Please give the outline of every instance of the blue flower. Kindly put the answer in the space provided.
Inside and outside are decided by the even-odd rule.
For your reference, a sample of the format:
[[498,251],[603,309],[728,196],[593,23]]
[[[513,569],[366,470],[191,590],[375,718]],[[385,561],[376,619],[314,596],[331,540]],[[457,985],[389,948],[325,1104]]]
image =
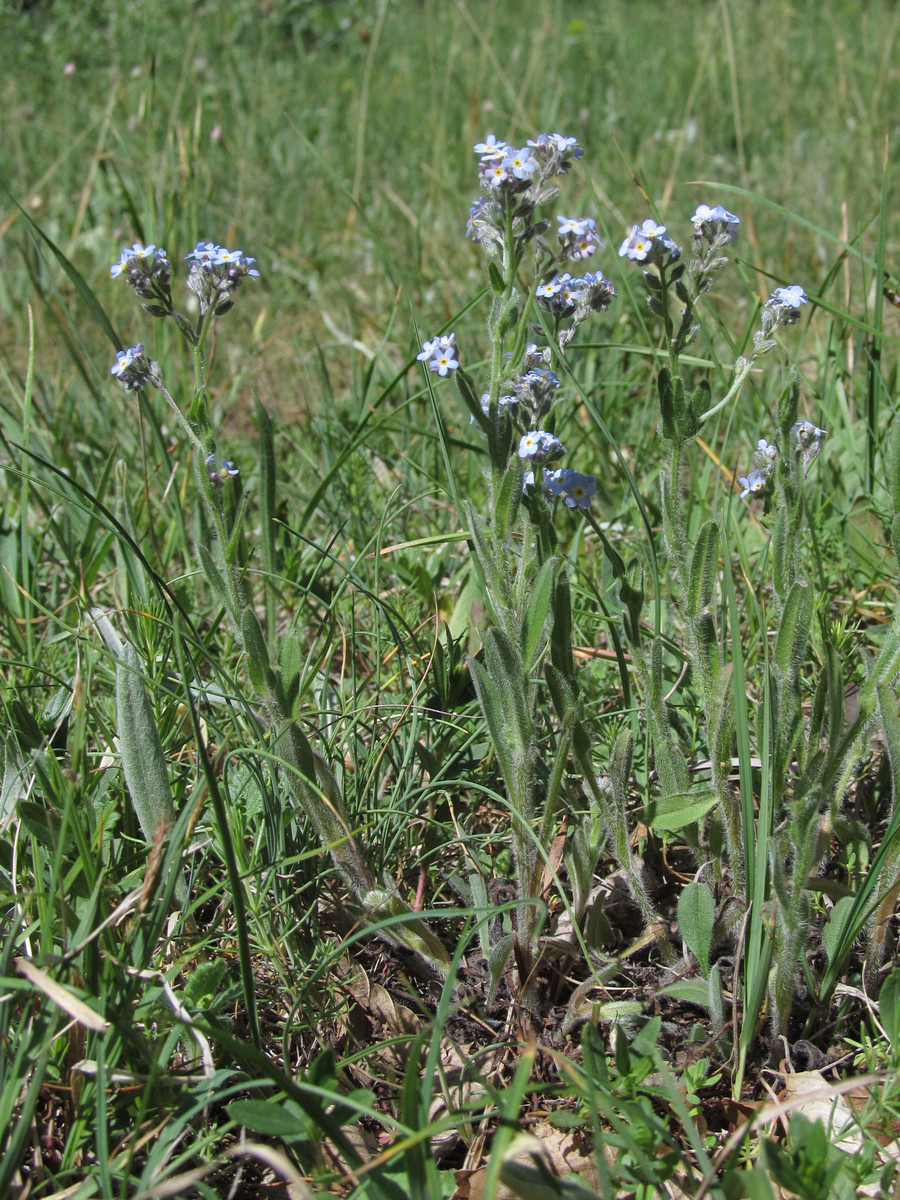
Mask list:
[[474,151],[486,159],[502,158],[505,154],[507,150],[507,143],[503,141],[498,141],[493,133],[488,133],[485,140],[474,145]]
[[424,342],[422,351],[417,356],[417,361],[428,362],[443,356],[452,357],[455,347],[455,336],[452,332]]
[[666,226],[660,225],[651,217],[643,221],[641,226],[633,225],[620,247],[618,256],[641,262],[648,260],[660,262],[662,258],[662,251],[667,251],[672,262],[681,256],[681,249],[666,234]]
[[564,453],[564,449],[560,441],[554,434],[541,430],[531,430],[522,436],[518,450],[518,456],[522,458],[540,462],[553,458],[561,457]]
[[589,218],[575,219],[577,218],[568,218],[561,215],[557,215],[557,220],[560,227],[557,232],[558,236],[561,240],[570,235],[577,237],[591,231],[595,228],[595,222]]
[[146,358],[143,345],[139,343],[133,347],[117,351],[116,360],[110,369],[110,374],[116,377],[127,390],[139,390],[149,383],[157,387],[161,380],[157,364]]
[[525,179],[531,176],[537,167],[537,163],[527,148],[519,149],[507,146],[505,155],[502,160],[502,166],[517,179]]
[[110,374],[120,377],[126,372],[131,365],[136,351],[142,351],[143,347],[140,344],[136,347],[117,351],[116,361],[110,369]]
[[466,231],[466,236],[471,238],[476,243],[481,240],[484,220],[490,202],[480,195],[470,206],[469,215]]
[[766,303],[765,307],[784,306],[788,308],[797,309],[808,302],[808,297],[801,285],[790,285],[783,287],[776,288],[770,298]]
[[511,177],[503,161],[497,160],[490,160],[483,173],[484,182],[491,187],[498,188]]
[[573,278],[569,273],[565,273],[560,278],[562,286],[560,294],[560,298],[563,304],[568,307],[575,307],[578,301],[579,292],[583,285],[583,280],[579,278]]
[[619,251],[619,257],[626,257],[632,261],[645,261],[653,249],[653,239],[645,235],[639,226],[635,224],[621,244]]
[[740,499],[744,499],[749,495],[755,495],[764,491],[768,481],[760,469],[753,469],[747,477],[740,477],[739,482],[743,489],[740,494]]
[[144,260],[155,254],[165,260],[165,250],[157,250],[156,246],[152,244],[145,246],[139,243],[134,243],[132,247],[123,250],[118,261],[110,267],[111,276],[116,279],[126,268],[131,259]]
[[439,374],[439,376],[444,377],[450,372],[458,368],[459,364],[459,360],[453,357],[453,349],[449,348],[445,350],[441,350],[430,358],[428,362],[428,369],[432,372]]
[[546,491],[553,496],[559,496],[565,488],[567,476],[572,473],[569,469],[563,468],[552,470],[547,470],[544,474],[544,486]]
[[566,473],[566,477],[563,483],[563,496],[564,504],[569,508],[589,508],[593,496],[596,492],[596,481],[593,475],[584,475],[569,469]]
[[217,468],[215,454],[208,454],[205,463],[210,481],[215,486],[222,486],[228,479],[239,475],[239,470],[230,459],[222,459],[221,467]]
[[570,154],[576,158],[580,158],[584,155],[584,150],[578,146],[576,137],[567,137],[558,133],[553,133],[550,138],[557,152],[562,155]]
[[695,236],[704,235],[712,240],[718,237],[720,245],[732,243],[738,241],[738,234],[737,227],[740,223],[739,218],[720,205],[712,207],[701,203],[696,210],[691,219],[695,229]]
[[200,241],[192,251],[185,256],[186,260],[193,260],[204,265],[210,265],[218,261],[219,255],[227,252],[224,248],[214,243]]
[[555,276],[537,288],[536,295],[539,299],[552,299],[559,294],[562,289],[562,283],[559,276]]

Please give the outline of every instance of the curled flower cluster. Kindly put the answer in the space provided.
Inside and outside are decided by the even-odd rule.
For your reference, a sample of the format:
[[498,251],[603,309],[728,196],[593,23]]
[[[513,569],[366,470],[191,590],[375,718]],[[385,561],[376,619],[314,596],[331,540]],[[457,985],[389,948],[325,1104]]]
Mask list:
[[205,460],[205,464],[210,481],[215,487],[220,487],[230,479],[239,475],[239,470],[232,460],[223,458],[219,467],[215,454],[210,453]]
[[550,462],[562,457],[566,452],[559,439],[553,433],[538,429],[529,431],[521,436],[518,451],[518,457],[537,463]]
[[596,236],[596,222],[591,218],[569,218],[558,215],[557,220],[559,227],[557,234],[558,242],[565,256],[573,261],[583,261],[592,255],[602,243]]
[[[762,437],[757,444],[753,459],[753,468],[748,475],[739,479],[742,490],[739,498],[744,499],[751,495],[755,496],[768,495],[779,449]],[[804,419],[795,423],[791,428],[791,433],[794,437],[794,450],[800,457],[805,475],[811,462],[821,450],[827,431],[816,426],[810,421]]]
[[754,357],[764,353],[773,348],[777,344],[771,335],[780,327],[795,324],[799,319],[801,307],[808,302],[808,296],[799,284],[776,288],[764,305],[761,328],[754,336]]
[[619,248],[619,257],[626,257],[632,261],[660,264],[675,263],[681,256],[682,250],[666,233],[666,226],[660,225],[652,218],[648,218],[639,226],[634,224]]
[[[566,174],[583,152],[575,139],[558,134],[541,134],[523,147],[518,147],[498,139],[491,132],[473,148],[479,156],[479,177],[486,194],[478,197],[471,206],[466,236],[481,244],[491,257],[502,256],[508,216],[512,217],[513,230],[517,236],[531,236],[534,228],[526,224],[537,205],[554,198],[558,190],[552,183],[553,179]],[[580,223],[578,232],[566,236],[564,252],[576,261],[589,256],[597,247],[593,221],[585,217]]]
[[606,311],[616,294],[612,284],[598,272],[589,272],[577,279],[567,272],[555,275],[537,288],[536,295],[539,302],[549,311],[558,315],[574,315],[578,310],[595,311]]
[[199,297],[201,314],[213,307],[218,315],[227,312],[233,305],[232,295],[242,284],[245,278],[259,278],[254,258],[244,256],[241,250],[230,251],[214,243],[201,241],[185,258],[192,263],[186,285]]
[[542,366],[528,368],[516,381],[513,388],[516,401],[527,415],[530,422],[536,422],[550,410],[556,390],[560,387],[559,377],[552,371]]
[[720,205],[712,206],[700,204],[691,218],[693,229],[691,237],[693,256],[689,269],[694,280],[697,296],[706,293],[712,286],[714,274],[726,265],[728,260],[721,252],[726,246],[736,243],[739,237],[738,228],[740,219]]
[[720,205],[712,207],[701,203],[696,210],[691,219],[694,230],[692,236],[696,250],[704,241],[710,245],[722,246],[737,242],[739,236],[737,227],[740,223],[740,219]]
[[459,367],[459,360],[454,356],[458,353],[454,343],[454,334],[450,333],[424,342],[422,351],[417,355],[417,361],[421,361],[426,363],[430,371],[444,377]]
[[138,344],[134,347],[118,351],[115,363],[110,367],[110,374],[116,377],[128,391],[141,389],[149,383],[158,388],[161,381],[158,365],[146,356],[143,344]]
[[[544,494],[550,497],[562,497],[566,507],[586,509],[590,507],[591,500],[596,492],[596,481],[594,476],[581,474],[570,468],[561,468],[544,472],[542,478]],[[533,470],[526,472],[523,482],[523,489],[527,495],[535,485],[535,474]]]
[[753,460],[754,466],[747,476],[739,479],[742,490],[739,497],[743,499],[750,495],[763,495],[768,493],[771,478],[778,452],[776,446],[768,442],[764,437],[758,441]]
[[139,297],[155,302],[144,306],[147,311],[159,316],[169,315],[172,310],[171,285],[171,266],[163,249],[152,244],[145,246],[137,242],[123,249],[118,260],[110,266],[110,273],[113,278],[123,277]]
[[810,464],[820,451],[828,431],[820,428],[804,418],[792,426],[791,432],[796,436],[796,450],[800,454],[804,472],[808,470]]

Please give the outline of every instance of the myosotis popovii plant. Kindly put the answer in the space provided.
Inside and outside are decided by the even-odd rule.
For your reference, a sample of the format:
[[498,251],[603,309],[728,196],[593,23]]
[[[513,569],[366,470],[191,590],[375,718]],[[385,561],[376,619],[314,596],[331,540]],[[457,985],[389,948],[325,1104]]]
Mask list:
[[243,573],[240,551],[245,502],[242,498],[233,519],[229,520],[224,498],[226,485],[239,473],[232,460],[218,457],[207,397],[205,346],[213,321],[234,306],[236,293],[245,280],[258,277],[254,259],[208,242],[200,242],[186,258],[191,263],[186,284],[197,298],[198,315],[195,321],[174,307],[171,289],[172,268],[163,250],[138,244],[124,250],[110,274],[125,278],[153,317],[172,319],[193,353],[194,377],[188,413],[184,413],[163,380],[159,365],[148,356],[142,343],[118,353],[110,372],[129,392],[150,386],[161,392],[192,448],[195,480],[211,525],[212,538],[198,541],[196,549],[202,572],[238,634],[253,690],[269,718],[272,751],[283,764],[286,785],[297,807],[309,817],[322,844],[328,849],[349,890],[370,922],[401,916],[409,919],[389,922],[381,936],[414,952],[424,970],[445,974],[448,962],[446,952],[424,923],[415,917],[388,878],[380,884],[350,831],[343,807],[340,788],[324,757],[316,751],[292,715],[280,667],[271,655]]
[[[469,530],[490,624],[483,637],[483,658],[469,660],[473,681],[502,774],[510,810],[516,897],[515,929],[489,947],[494,978],[514,953],[523,1005],[533,1020],[537,1014],[541,884],[546,856],[557,829],[570,760],[574,760],[590,802],[591,816],[573,835],[566,863],[574,890],[574,917],[580,923],[587,905],[594,868],[608,837],[647,921],[656,927],[657,918],[628,843],[625,806],[631,767],[631,734],[623,733],[614,746],[607,780],[598,776],[574,663],[570,593],[566,565],[557,551],[557,509],[587,512],[596,489],[594,477],[562,464],[567,451],[555,429],[566,402],[554,363],[585,319],[608,310],[616,292],[599,270],[576,276],[566,268],[590,258],[600,246],[593,218],[557,216],[555,230],[542,211],[560,194],[557,182],[583,154],[573,137],[542,134],[520,149],[490,136],[475,146],[483,192],[471,206],[467,233],[486,253],[492,296],[486,324],[490,355],[486,392],[480,389],[460,362],[453,333],[426,342],[419,357],[434,375],[453,374],[471,420],[488,440],[487,516],[463,499],[460,513]],[[550,343],[543,347],[528,339],[547,328]]]
[[[743,933],[742,1018],[737,1043],[735,1088],[738,1093],[766,991],[770,993],[773,1034],[785,1032],[799,964],[809,935],[809,884],[829,846],[833,828],[862,748],[862,735],[877,715],[880,693],[897,673],[898,625],[896,619],[877,659],[864,664],[868,678],[856,719],[844,721],[843,674],[833,646],[824,638],[825,671],[814,690],[810,716],[803,711],[807,690],[802,671],[809,655],[816,594],[803,574],[804,479],[827,433],[798,415],[799,383],[790,378],[778,404],[776,442],[759,438],[750,472],[740,479],[740,500],[763,500],[762,522],[771,532],[772,589],[771,616],[759,600],[759,620],[774,637],[763,671],[761,721],[752,729],[746,697],[740,625],[727,542],[714,518],[703,522],[693,542],[688,536],[683,480],[684,450],[708,421],[737,399],[752,369],[777,345],[777,331],[795,324],[808,297],[799,284],[776,288],[765,304],[751,350],[735,361],[731,386],[715,404],[705,379],[688,395],[678,359],[698,334],[697,305],[727,261],[722,252],[737,239],[738,218],[720,207],[699,206],[693,218],[692,258],[685,263],[682,250],[653,219],[631,227],[619,254],[642,265],[648,306],[662,321],[667,362],[659,371],[660,431],[666,443],[666,465],[659,475],[662,524],[680,627],[707,738],[711,802],[717,806],[732,888],[744,907]],[[669,720],[662,678],[662,643],[657,637],[647,658],[640,644],[640,625],[633,619],[624,621],[625,635],[643,693],[662,794],[693,812],[684,756]],[[757,793],[749,767],[753,734],[763,769]],[[711,1011],[723,1009],[717,970],[709,975]],[[736,741],[741,784],[736,791],[730,778]]]

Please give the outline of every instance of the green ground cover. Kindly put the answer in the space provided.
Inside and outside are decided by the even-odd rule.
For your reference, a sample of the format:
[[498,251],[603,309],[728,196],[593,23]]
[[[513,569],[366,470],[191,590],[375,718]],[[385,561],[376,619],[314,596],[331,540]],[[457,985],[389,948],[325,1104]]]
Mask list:
[[[145,4],[56,0],[0,10],[4,136],[0,145],[0,701],[0,1196],[135,1197],[345,1194],[362,1197],[895,1195],[900,974],[894,967],[900,870],[900,620],[895,612],[900,530],[896,172],[899,14],[891,3],[394,2]],[[560,197],[481,182],[474,146],[492,132],[515,148],[552,131],[576,138],[584,157],[558,159]],[[570,342],[571,312],[538,291],[563,270],[601,272],[606,281]],[[557,260],[556,215],[592,218],[603,245],[585,262]],[[172,271],[148,313],[127,283],[164,261],[122,255],[132,244],[165,246]],[[665,250],[618,252],[633,224],[662,222],[683,253]],[[526,380],[525,341],[553,347],[542,362],[561,382],[541,399]],[[222,268],[186,255],[206,241],[244,250],[229,293]],[[452,331],[461,366],[439,374],[422,345]],[[740,215],[738,242],[723,227],[690,221],[700,203]],[[522,449],[537,429],[565,444],[561,462]],[[109,365],[140,342],[147,356],[122,362],[124,391]],[[470,205],[480,192],[496,199],[469,231]]]

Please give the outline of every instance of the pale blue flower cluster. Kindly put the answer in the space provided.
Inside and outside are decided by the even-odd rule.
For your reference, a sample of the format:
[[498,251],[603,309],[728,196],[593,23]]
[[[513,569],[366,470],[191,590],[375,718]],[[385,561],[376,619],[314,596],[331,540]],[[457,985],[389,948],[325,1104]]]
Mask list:
[[694,237],[707,240],[709,243],[716,242],[718,247],[736,242],[739,236],[737,227],[740,223],[740,219],[720,205],[712,207],[702,203],[696,210],[691,219],[694,230]]
[[644,220],[640,226],[634,223],[619,248],[619,257],[626,257],[632,261],[654,263],[662,263],[675,262],[680,258],[682,251],[671,238],[666,235],[666,226],[658,224],[655,220],[649,218]]
[[216,314],[223,314],[233,306],[232,294],[241,286],[245,278],[259,278],[259,272],[254,265],[256,260],[243,254],[241,250],[231,251],[214,243],[201,241],[185,258],[192,263],[187,280],[187,287],[199,297],[201,314],[214,307]]
[[205,460],[205,464],[210,481],[215,487],[220,487],[231,479],[239,474],[239,470],[232,460],[223,458],[219,467],[215,454],[210,453]]
[[557,234],[559,244],[566,257],[573,261],[583,261],[595,253],[603,244],[596,235],[596,222],[591,218],[568,218],[558,214],[557,219],[559,226]]
[[126,281],[141,298],[154,302],[143,306],[154,316],[168,316],[172,312],[171,289],[171,266],[163,249],[152,244],[146,245],[137,242],[123,249],[118,260],[109,267],[112,278],[124,277]]
[[559,439],[553,433],[538,429],[529,431],[521,437],[518,449],[518,457],[534,462],[550,462],[563,456],[565,451]]
[[422,351],[417,355],[417,360],[426,363],[429,370],[443,377],[459,367],[459,360],[454,356],[458,353],[454,343],[454,334],[450,333],[424,342]]
[[[566,173],[583,153],[575,138],[557,134],[542,134],[519,147],[501,140],[491,133],[473,148],[479,156],[479,178],[488,195],[479,196],[470,207],[466,236],[481,244],[492,257],[501,254],[509,206],[514,205],[513,228],[524,233],[525,221],[535,207],[557,195],[551,180]],[[592,222],[584,218],[576,234],[567,235],[566,248],[574,260],[589,256],[598,245]]]
[[110,368],[110,374],[116,377],[128,391],[141,389],[149,383],[157,387],[160,379],[157,365],[145,355],[144,346],[140,343],[133,347],[117,351],[116,360]]
[[[590,507],[591,500],[596,492],[596,481],[594,476],[581,474],[570,468],[561,468],[554,470],[544,471],[542,478],[543,489],[546,495],[553,497],[562,497],[566,507],[586,509]],[[535,475],[533,470],[525,473],[523,481],[523,489],[527,494],[535,484]]]
[[[743,499],[750,495],[764,495],[768,493],[778,454],[778,448],[763,437],[758,441],[753,460],[753,468],[748,475],[739,479],[742,490],[739,497]],[[806,418],[793,424],[791,431],[795,439],[795,451],[801,458],[804,474],[812,461],[821,450],[827,431],[816,426]]]
[[804,473],[808,470],[810,464],[821,450],[827,431],[816,426],[808,420],[804,419],[793,425],[791,432],[796,436],[796,448],[801,457]]
[[[237,278],[242,276],[259,277],[259,271],[252,265],[256,262],[255,258],[244,256],[241,250],[231,251],[214,243],[201,241],[186,257],[186,261],[193,261],[218,278],[229,277]],[[216,269],[225,268],[224,272]]]
[[116,278],[127,270],[137,270],[142,274],[147,274],[149,269],[156,263],[168,263],[165,250],[157,247],[153,244],[146,246],[136,242],[132,247],[126,247],[121,253],[119,260],[110,267],[111,277]]
[[742,490],[739,497],[743,499],[750,495],[758,495],[767,494],[778,453],[777,447],[762,437],[757,444],[753,459],[753,468],[748,475],[739,479]]
[[568,272],[555,275],[537,288],[536,296],[542,307],[559,316],[583,316],[591,312],[606,311],[617,294],[612,284],[598,271],[585,273],[583,277],[574,277]]
[[490,132],[483,141],[473,146],[480,159],[479,169],[483,182],[491,188],[515,192],[525,190],[535,176],[565,174],[573,160],[581,157],[583,152],[575,139],[558,134],[541,134],[536,140],[529,139],[525,147],[520,148],[497,138]]

